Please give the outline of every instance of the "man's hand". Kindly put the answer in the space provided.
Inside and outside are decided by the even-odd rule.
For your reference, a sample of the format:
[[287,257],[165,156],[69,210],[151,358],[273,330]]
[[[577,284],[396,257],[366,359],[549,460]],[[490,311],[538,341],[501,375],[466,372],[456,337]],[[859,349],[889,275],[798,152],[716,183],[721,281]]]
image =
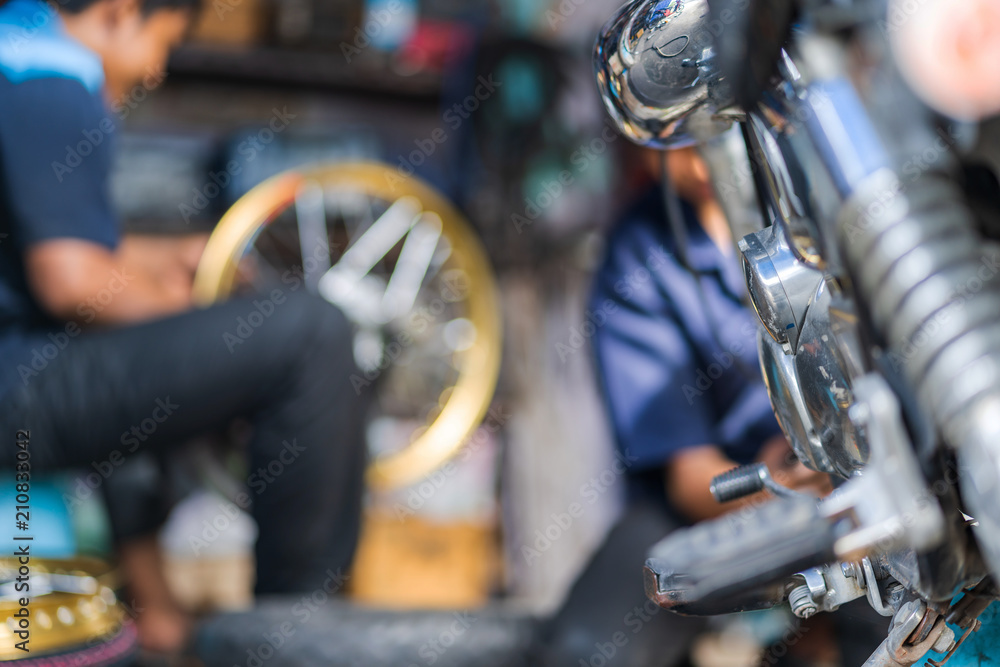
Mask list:
[[57,319],[87,324],[112,325],[134,323],[178,313],[191,307],[191,280],[193,268],[190,264],[195,253],[188,247],[187,264],[178,257],[170,261],[149,251],[142,252],[123,243],[123,248],[115,253],[95,243],[74,239],[57,239],[43,242],[29,248],[25,256],[25,267],[29,288],[45,310]]
[[209,237],[205,234],[187,234],[189,235],[164,237],[139,235],[125,235],[116,254],[129,272],[145,272],[160,283],[178,290],[190,291],[198,265]]
[[716,501],[710,490],[712,479],[738,466],[719,447],[712,445],[688,448],[676,454],[666,467],[666,491],[671,504],[692,521],[700,521],[715,518],[738,508],[743,504],[752,502],[752,498],[721,504]]

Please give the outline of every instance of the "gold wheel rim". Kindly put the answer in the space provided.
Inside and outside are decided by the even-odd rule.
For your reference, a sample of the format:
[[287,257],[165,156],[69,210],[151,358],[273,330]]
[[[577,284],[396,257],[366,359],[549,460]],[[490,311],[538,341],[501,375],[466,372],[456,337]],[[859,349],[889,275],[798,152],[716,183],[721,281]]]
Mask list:
[[259,230],[292,204],[300,188],[307,183],[335,184],[338,189],[351,190],[389,202],[405,197],[416,197],[425,209],[441,216],[442,236],[448,238],[454,249],[455,264],[468,275],[470,286],[466,316],[478,333],[471,347],[455,354],[460,370],[458,380],[449,391],[434,421],[404,449],[377,458],[367,467],[366,478],[369,485],[378,488],[394,488],[418,481],[444,464],[458,452],[486,415],[497,384],[501,352],[501,328],[496,285],[485,251],[465,218],[439,193],[418,179],[402,176],[394,169],[380,163],[342,163],[309,167],[280,174],[257,186],[243,197],[223,216],[208,243],[195,278],[194,297],[197,304],[207,306],[227,298],[234,288],[238,263],[253,242]]
[[[29,595],[28,613],[30,640],[27,646],[33,651],[27,654],[14,647],[22,639],[16,633],[19,629],[15,615],[20,609],[19,601],[8,599],[0,601],[0,617],[4,622],[0,624],[0,661],[13,661],[32,658],[36,655],[63,651],[92,644],[96,640],[108,638],[120,629],[124,618],[124,613],[111,587],[115,584],[117,573],[106,563],[95,559],[81,558],[60,560],[33,558],[30,564],[31,576],[50,575],[66,575],[93,580],[93,589],[86,593],[53,592],[41,595]],[[15,558],[2,558],[0,562],[0,570],[16,572],[20,564]]]

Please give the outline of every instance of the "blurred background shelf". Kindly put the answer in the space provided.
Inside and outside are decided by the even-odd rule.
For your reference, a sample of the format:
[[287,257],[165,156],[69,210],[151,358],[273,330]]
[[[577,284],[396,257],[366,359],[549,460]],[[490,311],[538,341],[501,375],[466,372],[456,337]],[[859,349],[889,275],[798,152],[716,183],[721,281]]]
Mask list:
[[219,78],[251,84],[276,84],[338,89],[357,92],[428,98],[440,95],[443,77],[439,73],[423,71],[406,74],[395,71],[392,56],[379,53],[361,54],[349,64],[342,53],[300,51],[277,47],[227,47],[196,44],[183,47],[175,52],[170,61],[169,70],[173,76]]

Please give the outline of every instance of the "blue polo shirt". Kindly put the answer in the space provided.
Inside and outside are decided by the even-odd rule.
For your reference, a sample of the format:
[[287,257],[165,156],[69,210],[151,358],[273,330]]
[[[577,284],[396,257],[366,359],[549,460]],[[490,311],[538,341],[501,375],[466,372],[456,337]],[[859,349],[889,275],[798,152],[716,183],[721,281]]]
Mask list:
[[61,332],[66,325],[49,317],[30,294],[25,277],[23,255],[32,245],[56,238],[81,239],[113,249],[118,241],[118,226],[109,201],[108,178],[111,169],[112,143],[117,126],[103,101],[104,73],[99,57],[66,34],[60,16],[47,4],[38,0],[12,0],[0,7],[0,399],[14,387],[26,386],[31,376],[23,372],[31,366],[34,352],[51,355],[49,335]]
[[738,464],[752,461],[763,443],[780,432],[760,372],[756,342],[757,318],[739,299],[746,288],[737,256],[723,254],[700,226],[691,207],[683,206],[688,237],[687,260],[700,276],[701,291],[677,257],[676,247],[665,218],[662,196],[657,189],[642,199],[610,236],[606,258],[595,279],[588,316],[595,324],[594,345],[606,400],[619,448],[631,463],[629,474],[654,480],[662,491],[663,466],[681,450],[702,445],[718,445]]

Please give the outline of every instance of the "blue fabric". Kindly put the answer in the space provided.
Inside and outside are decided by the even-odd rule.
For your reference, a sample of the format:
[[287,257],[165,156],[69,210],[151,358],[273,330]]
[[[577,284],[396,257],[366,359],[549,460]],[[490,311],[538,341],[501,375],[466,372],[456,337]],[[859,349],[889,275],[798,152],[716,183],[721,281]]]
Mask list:
[[42,78],[64,78],[80,82],[90,93],[99,94],[104,84],[104,76],[102,64],[98,56],[77,42],[67,37],[57,12],[47,3],[37,0],[12,0],[0,9],[0,72],[9,82],[16,83]]
[[688,261],[701,277],[702,291],[697,290],[695,280],[678,259],[659,191],[653,191],[637,205],[611,235],[604,264],[595,278],[588,319],[595,325],[594,345],[610,415],[620,450],[630,458],[632,474],[648,472],[655,480],[663,480],[662,468],[677,452],[699,445],[718,445],[737,463],[751,462],[764,442],[780,432],[761,378],[756,344],[757,318],[739,299],[745,288],[737,257],[723,255],[699,225],[690,207],[684,206]]
[[13,0],[0,8],[0,397],[27,381],[30,364],[42,365],[58,351],[58,342],[66,343],[66,324],[55,321],[43,312],[28,290],[22,256],[32,246],[47,240],[68,238],[88,241],[113,249],[118,243],[118,223],[111,209],[108,188],[113,139],[118,126],[103,102],[103,71],[99,58],[66,34],[60,18],[48,5],[37,0]]

